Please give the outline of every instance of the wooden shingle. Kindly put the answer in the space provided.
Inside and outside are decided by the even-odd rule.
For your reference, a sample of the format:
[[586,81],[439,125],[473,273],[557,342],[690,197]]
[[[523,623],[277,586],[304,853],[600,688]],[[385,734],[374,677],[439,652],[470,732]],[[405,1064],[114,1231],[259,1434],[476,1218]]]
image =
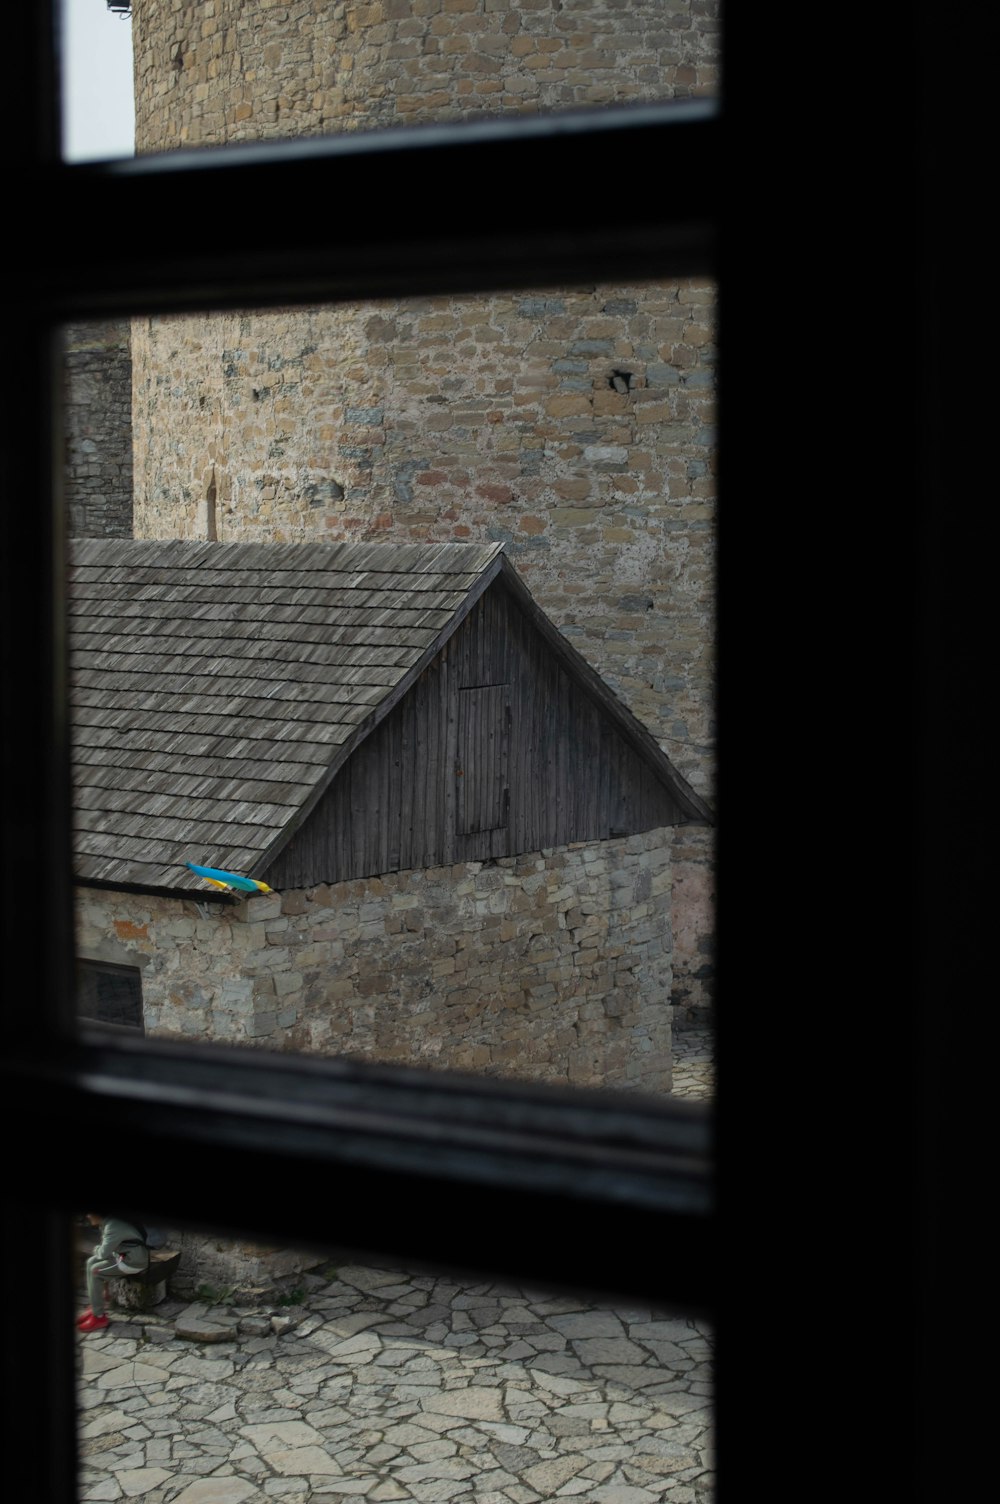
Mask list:
[[[495,687],[490,696],[466,695],[460,709],[394,713],[418,683],[446,683],[447,646],[496,581],[566,676],[608,717],[667,799],[665,818],[706,819],[711,815],[650,737],[539,611],[497,545],[368,543],[325,545],[90,540],[73,544],[70,581],[70,698],[73,723],[76,875],[82,883],[206,895],[186,861],[265,878],[334,782],[343,779],[342,799],[374,827],[371,836],[343,838],[339,862],[362,850],[364,862],[396,863],[417,848],[409,832],[418,819],[444,820],[451,832],[498,844],[494,823],[507,812],[508,754],[490,723],[510,698]],[[383,742],[395,774],[367,772],[350,759],[389,715],[394,716]],[[456,735],[487,750],[455,803],[453,790]],[[545,756],[556,777],[572,775],[565,724]],[[551,802],[556,809],[584,798],[559,789]],[[531,794],[555,833],[564,826]],[[418,789],[406,774],[407,759],[420,768]],[[527,832],[534,817],[521,810],[516,817]],[[464,670],[474,684],[485,660]]]

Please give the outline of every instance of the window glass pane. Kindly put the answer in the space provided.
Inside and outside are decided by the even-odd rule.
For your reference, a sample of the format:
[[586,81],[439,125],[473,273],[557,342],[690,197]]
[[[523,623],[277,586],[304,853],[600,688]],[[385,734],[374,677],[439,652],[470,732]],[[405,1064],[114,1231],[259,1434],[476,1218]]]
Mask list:
[[[707,1322],[641,1302],[608,1303],[569,1293],[363,1260],[343,1249],[309,1257],[168,1230],[149,1228],[156,1270],[175,1269],[164,1279],[118,1274],[108,1282],[107,1322],[79,1332],[80,1499],[89,1500],[141,1496],[152,1501],[332,1497],[349,1499],[490,1500],[497,1504],[570,1496],[599,1501],[708,1500],[713,1496],[712,1329]],[[80,1219],[80,1310],[86,1303],[84,1260],[98,1233]]]
[[[679,283],[605,286],[292,310],[144,319],[67,331],[68,496],[78,562],[71,585],[81,954],[143,967],[146,1030],[152,1035],[331,1053],[578,1084],[669,1090],[672,1023],[706,1026],[712,1002],[713,899],[711,813],[714,776],[714,286],[697,278]],[[254,876],[275,891],[238,901],[186,864]],[[502,549],[521,599],[489,573]],[[193,571],[173,546],[181,540],[200,564]]]
[[104,0],[58,0],[62,30],[63,110],[63,158],[69,162],[109,159],[134,155],[135,115],[132,79],[132,24],[129,5],[108,3]]
[[[515,627],[489,595],[411,693],[399,680],[429,593],[417,593],[392,628],[375,617],[400,589],[377,591],[333,642],[301,580],[295,622],[256,569],[225,608],[177,579],[135,578],[124,560],[118,580],[129,600],[81,599],[74,610],[78,876],[88,882],[78,914],[81,951],[106,936],[119,964],[141,965],[149,1034],[358,1055],[570,1082],[669,1089],[671,1025],[706,1022],[714,979],[711,829],[668,797],[650,760],[573,681],[532,626]],[[501,545],[543,616],[566,639],[699,800],[713,799],[714,287],[705,279],[680,284],[594,287],[81,326],[67,330],[67,497],[73,537],[276,544]],[[503,0],[388,0],[368,6],[147,3],[125,20],[94,1],[103,29],[134,38],[139,151],[714,93],[718,7],[706,0],[516,4]],[[184,863],[253,873],[278,891],[232,908]],[[321,798],[317,770],[365,714],[392,710]],[[442,596],[430,604],[440,628],[465,605]],[[174,624],[163,634],[164,593],[173,597]]]

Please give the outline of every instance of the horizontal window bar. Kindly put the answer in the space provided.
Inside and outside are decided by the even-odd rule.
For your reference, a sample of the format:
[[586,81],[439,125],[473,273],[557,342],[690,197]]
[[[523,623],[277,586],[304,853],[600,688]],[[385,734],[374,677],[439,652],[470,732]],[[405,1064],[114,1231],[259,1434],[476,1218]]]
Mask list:
[[60,208],[73,249],[46,224],[33,237],[29,220],[18,279],[42,316],[56,318],[343,300],[710,273],[714,254],[717,187],[721,169],[719,106],[713,101],[696,101],[183,151],[108,163],[44,168],[31,175],[36,195]]
[[[14,1166],[10,1194],[30,1203],[36,1195],[70,1210],[84,1204],[124,1204],[160,1223],[168,1219],[315,1247],[352,1244],[377,1253],[531,1280],[647,1296],[685,1308],[709,1309],[714,1250],[710,1111],[701,1103],[553,1087],[367,1063],[126,1039],[105,1042],[91,1032],[82,1046],[42,1057],[8,1058],[0,1072],[0,1111],[11,1134],[54,1132],[61,1142],[95,1145],[94,1155],[60,1157],[41,1186]],[[610,1256],[601,1229],[611,1232],[616,1252]]]

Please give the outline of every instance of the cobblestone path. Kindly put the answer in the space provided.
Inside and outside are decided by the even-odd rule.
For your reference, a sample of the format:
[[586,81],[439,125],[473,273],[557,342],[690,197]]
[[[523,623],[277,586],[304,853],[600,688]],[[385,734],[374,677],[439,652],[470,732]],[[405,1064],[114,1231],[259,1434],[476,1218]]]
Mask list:
[[[141,1499],[148,1504],[220,1504],[413,1501],[417,1504],[534,1504],[538,1500],[571,1499],[607,1504],[709,1504],[712,1498],[711,1403],[711,1333],[705,1324],[642,1305],[609,1307],[543,1291],[352,1265],[301,1277],[302,1305],[250,1313],[165,1302],[152,1312],[115,1314],[107,1331],[78,1339],[82,1501]],[[677,1094],[710,1096],[712,1084],[709,1041],[678,1035]]]

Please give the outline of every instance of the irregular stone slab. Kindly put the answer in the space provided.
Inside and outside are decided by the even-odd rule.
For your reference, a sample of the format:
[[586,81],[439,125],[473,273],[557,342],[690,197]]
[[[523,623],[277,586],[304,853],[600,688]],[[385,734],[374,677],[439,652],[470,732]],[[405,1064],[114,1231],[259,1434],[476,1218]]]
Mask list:
[[651,1430],[664,1426],[673,1426],[675,1423],[672,1418],[662,1413],[651,1415],[649,1404],[631,1404],[621,1401],[616,1401],[610,1406],[609,1419],[613,1425],[622,1425],[632,1421],[645,1422]]
[[500,1423],[484,1422],[481,1427],[482,1431],[502,1442],[518,1445],[523,1444],[529,1433],[527,1429],[507,1423]]
[[690,1355],[685,1349],[672,1342],[635,1337],[636,1341],[641,1342],[642,1347],[652,1353],[657,1362],[666,1370],[678,1371],[678,1365],[681,1365],[681,1371],[689,1369],[692,1363]]
[[416,1464],[399,1468],[397,1474],[399,1480],[408,1483],[420,1483],[438,1479],[463,1481],[477,1474],[480,1470],[477,1464],[454,1459],[441,1459],[436,1461]]
[[98,1481],[83,1491],[80,1495],[81,1504],[101,1504],[101,1501],[114,1501],[121,1498],[121,1490],[114,1478],[105,1478]]
[[188,1352],[172,1360],[171,1376],[187,1376],[205,1382],[212,1382],[232,1377],[236,1367],[230,1359],[210,1359],[194,1353]]
[[626,1334],[623,1324],[612,1311],[585,1311],[563,1316],[552,1316],[547,1323],[568,1338],[624,1338]]
[[184,1317],[177,1320],[174,1329],[175,1335],[180,1339],[208,1343],[214,1343],[235,1340],[237,1332],[235,1323],[224,1324],[206,1317]]
[[472,1419],[503,1420],[504,1416],[499,1392],[494,1388],[471,1388],[447,1391],[423,1401],[422,1407],[425,1412]]
[[111,1353],[106,1350],[91,1344],[83,1347],[82,1354],[82,1370],[85,1377],[90,1377],[121,1365],[121,1356]]
[[[457,1445],[451,1441],[439,1439],[432,1441],[413,1444],[409,1449],[409,1455],[419,1462],[434,1461],[449,1457],[455,1456],[458,1450]],[[367,1453],[367,1460],[374,1461],[374,1453]]]
[[382,1350],[382,1342],[374,1333],[364,1333],[331,1343],[323,1339],[325,1333],[316,1333],[311,1340],[322,1346],[331,1359],[338,1362],[369,1362],[375,1354]]
[[264,1337],[271,1333],[270,1318],[259,1316],[241,1318],[238,1323],[238,1330],[241,1335],[253,1337]]
[[[366,1497],[373,1491],[378,1481],[374,1476],[368,1479],[350,1478],[324,1482],[321,1488],[316,1490],[316,1496],[341,1495],[361,1496]],[[314,1494],[310,1493],[308,1497],[312,1498]]]
[[585,1458],[577,1456],[558,1458],[541,1462],[527,1469],[522,1475],[522,1482],[546,1498],[582,1470],[587,1464]]
[[219,1382],[203,1382],[185,1377],[172,1387],[187,1408],[194,1405],[206,1413],[232,1398],[232,1386]]
[[605,1484],[594,1488],[590,1496],[595,1504],[656,1504],[661,1497],[660,1493],[642,1487],[625,1484]]
[[[262,1454],[268,1465],[287,1475],[301,1476],[318,1475],[337,1477],[343,1476],[343,1468],[324,1450],[318,1446],[305,1446],[287,1449],[281,1448],[273,1450],[269,1449]],[[363,1488],[359,1488],[355,1491],[364,1492]]]
[[208,1414],[207,1419],[211,1422],[217,1423],[236,1418],[236,1411],[234,1401],[230,1399],[217,1407],[217,1408]]
[[174,1476],[171,1472],[161,1468],[154,1467],[119,1471],[116,1476],[121,1489],[129,1497],[137,1497],[161,1485]]
[[[379,1312],[348,1312],[322,1323],[323,1336],[328,1334],[341,1340],[353,1336],[374,1324],[385,1319]],[[316,1340],[315,1332],[308,1333]]]
[[399,1273],[357,1266],[350,1266],[338,1269],[337,1278],[342,1282],[364,1291],[377,1291],[383,1287],[399,1285]]
[[[611,1383],[619,1385],[622,1389],[633,1392],[656,1385],[664,1385],[664,1372],[654,1365],[643,1367],[628,1365],[611,1365],[597,1364],[594,1369],[595,1374]],[[665,1404],[669,1402],[669,1396],[661,1394],[657,1396],[657,1404]]]
[[678,1343],[690,1339],[699,1335],[684,1318],[629,1323],[629,1335],[637,1340],[648,1339]]
[[131,1418],[118,1409],[113,1409],[90,1421],[81,1428],[80,1435],[85,1440],[97,1438],[115,1430],[123,1430],[131,1424]]
[[574,1339],[572,1343],[573,1348],[581,1362],[589,1367],[595,1364],[631,1364],[640,1365],[647,1361],[648,1355],[643,1348],[623,1337],[619,1338],[598,1337],[590,1339]]
[[[669,1418],[681,1415],[691,1417],[693,1412],[704,1411],[704,1425],[711,1424],[711,1407],[705,1396],[689,1394],[681,1390],[670,1393],[659,1393],[656,1397],[656,1404]],[[651,1429],[659,1418],[654,1416],[650,1422]]]
[[274,1422],[240,1427],[240,1434],[246,1437],[260,1452],[264,1452],[268,1447],[275,1444],[288,1448],[322,1443],[323,1439],[322,1435],[310,1425],[300,1420]]
[[631,1466],[654,1475],[665,1475],[702,1465],[697,1456],[686,1448],[676,1445],[672,1449],[654,1453],[645,1451],[634,1453],[631,1459]]
[[252,1497],[260,1498],[259,1491],[248,1480],[233,1476],[215,1476],[198,1480],[191,1484],[175,1497],[172,1504],[241,1504]]
[[320,1410],[311,1409],[309,1412],[310,1420],[322,1429],[353,1424],[356,1418],[349,1412],[342,1407],[330,1406]]
[[399,1447],[408,1448],[413,1444],[417,1444],[425,1442],[432,1437],[434,1433],[426,1428],[414,1423],[405,1422],[387,1429],[384,1434],[384,1440]]
[[523,1340],[518,1340],[508,1347],[499,1349],[499,1357],[504,1361],[510,1362],[534,1356],[535,1349]]
[[548,1372],[542,1369],[532,1369],[532,1377],[536,1386],[560,1396],[567,1396],[582,1393],[595,1388],[593,1382],[589,1383]]
[[411,1496],[408,1491],[391,1481],[386,1481],[373,1488],[367,1497],[378,1504],[390,1504],[390,1501],[409,1499]]
[[151,1364],[136,1360],[101,1374],[96,1381],[97,1388],[106,1389],[132,1387],[143,1384],[163,1384],[168,1376],[162,1367],[155,1367]]
[[176,1315],[175,1320],[186,1320],[209,1319],[209,1313],[212,1308],[204,1302],[192,1302],[183,1307]]

